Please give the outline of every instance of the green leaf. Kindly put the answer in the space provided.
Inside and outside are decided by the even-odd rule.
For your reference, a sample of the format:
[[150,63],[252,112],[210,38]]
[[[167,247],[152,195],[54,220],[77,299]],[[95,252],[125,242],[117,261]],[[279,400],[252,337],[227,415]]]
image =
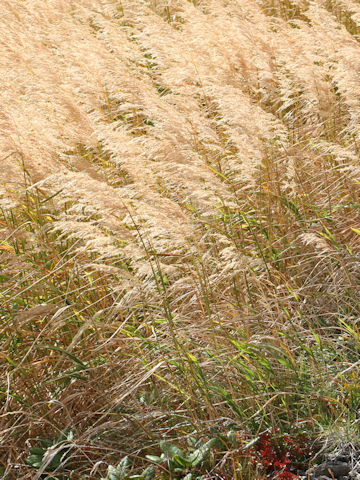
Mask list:
[[155,477],[155,471],[153,466],[150,466],[145,469],[140,478],[143,480],[153,480]]
[[130,465],[130,461],[128,456],[125,456],[119,463],[116,468],[117,471],[121,478],[125,477],[128,473]]
[[236,432],[232,430],[230,430],[227,434],[227,438],[229,442],[230,446],[235,447],[237,444]]
[[44,203],[52,199],[63,191],[63,189],[60,190],[52,195],[48,197],[43,200],[40,201],[40,203]]
[[156,479],[155,478],[156,473],[155,471],[153,467],[154,466],[149,466],[143,471],[141,475],[134,475],[130,477],[131,479],[150,480]]
[[120,475],[115,467],[111,465],[109,465],[107,471],[107,480],[121,480],[124,478],[120,476]]
[[288,199],[284,197],[280,197],[281,200],[283,204],[293,212],[297,218],[301,219],[302,217],[295,203]]
[[151,461],[155,463],[163,463],[164,461],[164,459],[158,456],[152,455],[146,455],[146,458]]
[[80,367],[81,367],[81,370],[85,370],[89,367],[72,354],[68,352],[62,348],[56,346],[48,345],[41,345],[37,348],[43,349],[47,349],[60,352],[61,353],[67,356],[72,360]]
[[189,456],[188,456],[186,460],[190,463],[191,466],[197,466],[201,464],[210,452],[212,448],[216,445],[217,441],[217,439],[213,438],[207,442]]
[[58,452],[53,458],[48,465],[49,468],[54,469],[58,468],[60,464],[64,458],[66,454],[66,452]]
[[192,454],[187,457],[187,461],[190,467],[196,466],[202,463],[204,459],[204,456],[201,450],[202,449],[196,449]]
[[30,449],[29,450],[31,454],[35,455],[44,456],[46,451],[44,449],[37,447],[30,447]]
[[[72,431],[66,431],[61,433],[55,439],[38,438],[38,440],[43,447],[44,448],[34,447],[29,447],[30,455],[26,458],[25,462],[35,468],[40,468],[44,462],[45,455],[48,453],[52,455],[46,463],[47,470],[53,470],[59,467],[61,463],[65,461],[71,447],[70,443],[73,439],[74,435]],[[50,451],[52,450],[58,450],[57,453]]]
[[188,437],[187,442],[190,447],[196,447],[198,442],[196,438],[194,437]]
[[42,458],[44,457],[37,455],[31,455],[26,458],[25,463],[33,467],[37,468],[41,467],[42,463]]
[[171,460],[180,466],[184,468],[184,467],[191,466],[191,463],[188,462],[186,457],[185,456],[175,455]]
[[165,441],[161,441],[160,444],[160,448],[163,453],[170,459],[174,459],[175,456],[184,458],[184,454],[181,449],[180,449],[171,443]]

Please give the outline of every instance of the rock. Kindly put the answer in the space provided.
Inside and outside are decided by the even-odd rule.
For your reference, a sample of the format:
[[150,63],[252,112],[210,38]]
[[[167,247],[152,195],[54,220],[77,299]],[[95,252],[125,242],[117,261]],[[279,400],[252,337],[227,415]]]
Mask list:
[[344,462],[332,461],[328,461],[321,464],[317,467],[315,467],[314,472],[315,478],[318,478],[322,476],[339,479],[339,477],[348,475],[351,469],[351,467],[348,463]]
[[336,456],[336,457],[333,461],[337,463],[340,462],[348,462],[349,458],[349,456],[347,455],[338,455],[340,456]]

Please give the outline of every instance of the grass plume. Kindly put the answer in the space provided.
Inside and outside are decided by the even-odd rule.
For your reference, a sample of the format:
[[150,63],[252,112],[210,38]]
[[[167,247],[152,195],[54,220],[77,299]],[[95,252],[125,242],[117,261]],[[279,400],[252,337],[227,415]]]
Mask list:
[[[34,469],[24,461],[37,438],[56,439],[71,431],[66,441],[66,465],[60,462],[53,474],[41,469],[35,474],[75,479],[97,478],[127,455],[132,458],[135,474],[147,465],[146,455],[157,453],[162,439],[184,444],[192,435],[205,442],[214,436],[222,442],[207,465],[207,478],[264,479],[267,472],[246,453],[257,441],[269,445],[271,431],[279,442],[290,435],[314,449],[341,441],[358,441],[359,372],[360,190],[359,145],[359,6],[355,1],[193,0],[84,0],[78,1],[2,0],[0,16],[0,161],[0,292],[1,356],[0,413],[1,428],[0,461],[5,479],[34,478]],[[161,464],[156,471],[157,478],[176,478]]]

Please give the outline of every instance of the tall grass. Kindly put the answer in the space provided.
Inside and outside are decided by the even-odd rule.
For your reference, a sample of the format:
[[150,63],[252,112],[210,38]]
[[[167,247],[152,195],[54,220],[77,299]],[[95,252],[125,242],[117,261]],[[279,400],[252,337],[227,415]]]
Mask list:
[[[294,445],[301,450],[301,468],[305,469],[324,452],[343,442],[358,442],[359,370],[359,199],[357,71],[358,67],[357,8],[354,2],[300,2],[178,1],[46,2],[3,2],[1,32],[8,45],[1,60],[2,120],[0,207],[1,434],[0,459],[4,478],[98,478],[128,454],[134,476],[150,464],[146,455],[159,455],[163,439],[184,448],[187,442],[218,439],[207,461],[191,473],[209,478],[284,478],[284,469],[259,460],[260,445],[275,441],[277,451]],[[189,471],[174,472],[169,463],[156,466],[156,478],[183,478]],[[56,438],[66,438],[66,454],[52,470],[50,454],[56,455]],[[40,466],[29,463],[29,451],[46,445],[47,458]]]

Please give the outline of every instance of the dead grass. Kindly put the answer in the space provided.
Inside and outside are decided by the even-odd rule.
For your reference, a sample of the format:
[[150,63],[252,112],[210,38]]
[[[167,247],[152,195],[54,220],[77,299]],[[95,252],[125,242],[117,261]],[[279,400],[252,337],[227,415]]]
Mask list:
[[[165,437],[182,444],[188,436],[223,438],[207,478],[265,478],[266,472],[250,462],[242,447],[266,431],[300,438],[317,439],[357,441],[359,391],[358,386],[360,246],[359,87],[358,4],[350,1],[298,1],[173,0],[72,1],[3,0],[0,15],[0,131],[0,208],[1,433],[0,454],[5,479],[38,478],[43,471],[26,466],[25,460],[37,437],[54,438],[63,431],[74,431],[70,454],[63,468],[63,479],[99,478],[107,466],[130,454],[136,472]],[[167,472],[159,470],[156,478],[183,478]],[[235,444],[224,440],[235,434]]]

